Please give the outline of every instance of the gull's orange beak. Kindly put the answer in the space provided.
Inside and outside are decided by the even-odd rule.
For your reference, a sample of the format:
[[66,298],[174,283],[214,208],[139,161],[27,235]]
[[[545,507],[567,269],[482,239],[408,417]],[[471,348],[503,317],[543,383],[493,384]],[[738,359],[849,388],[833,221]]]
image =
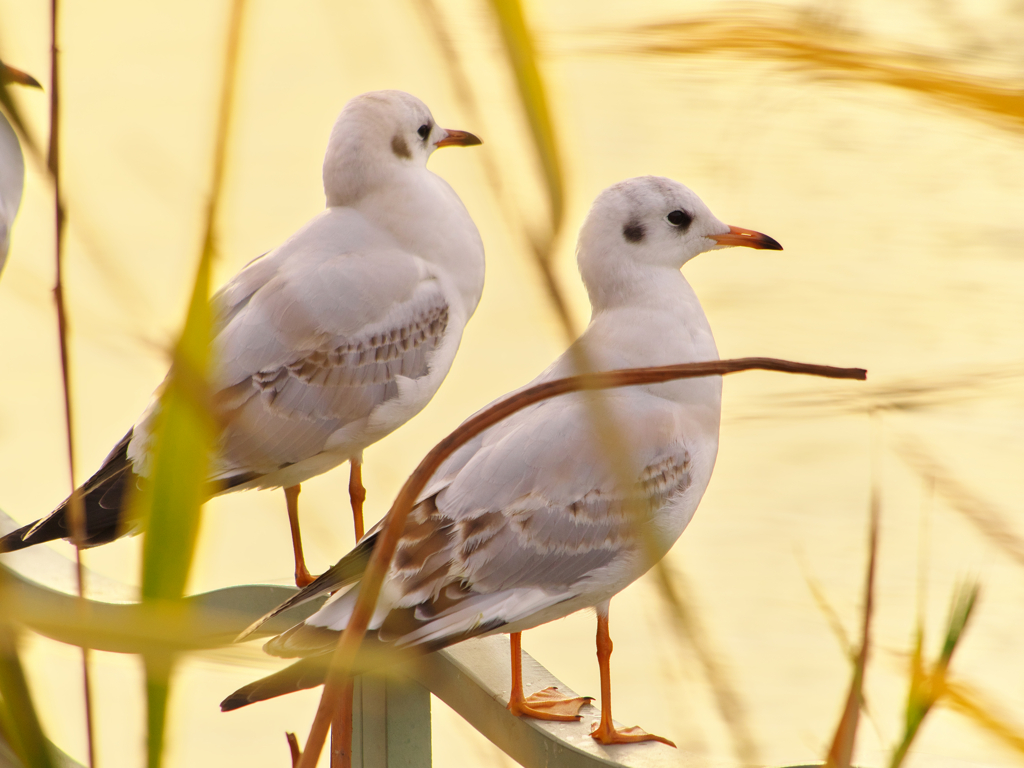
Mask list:
[[470,146],[479,145],[483,143],[478,137],[471,133],[464,131],[452,129],[446,129],[446,137],[436,143],[436,147],[439,148],[447,146]]
[[4,83],[16,83],[30,87],[43,88],[37,80],[27,73],[5,64],[0,64],[0,77],[2,77]]
[[755,231],[733,226],[730,226],[729,232],[718,235],[711,235],[707,237],[720,245],[731,246],[743,246],[758,249],[783,250],[782,246],[774,239],[764,234]]

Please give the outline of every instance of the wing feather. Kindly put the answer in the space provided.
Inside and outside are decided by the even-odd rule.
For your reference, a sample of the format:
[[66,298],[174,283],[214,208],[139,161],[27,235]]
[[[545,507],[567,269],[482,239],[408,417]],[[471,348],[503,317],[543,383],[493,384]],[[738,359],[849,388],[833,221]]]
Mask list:
[[[399,544],[372,626],[398,645],[426,645],[433,648],[517,622],[586,592],[597,570],[637,555],[644,544],[641,528],[670,497],[685,492],[690,485],[690,450],[679,437],[677,406],[656,396],[635,392],[629,397],[606,396],[607,410],[620,426],[621,452],[607,452],[593,423],[593,410],[583,397],[566,399],[557,409],[538,408],[484,433],[476,451],[446,485],[414,507]],[[340,631],[347,623],[358,592],[358,587],[337,596],[303,624],[267,645],[270,652],[285,656],[307,654],[325,640],[324,630]]]
[[[213,479],[231,482],[234,476],[266,474],[318,455],[338,430],[370,418],[377,408],[400,395],[399,380],[424,378],[430,372],[433,356],[449,332],[449,301],[444,287],[427,263],[398,247],[392,238],[351,209],[330,209],[306,225],[276,250],[253,261],[215,296],[214,399],[224,425]],[[149,429],[154,413],[152,407],[138,424],[128,453],[138,471],[145,473]]]

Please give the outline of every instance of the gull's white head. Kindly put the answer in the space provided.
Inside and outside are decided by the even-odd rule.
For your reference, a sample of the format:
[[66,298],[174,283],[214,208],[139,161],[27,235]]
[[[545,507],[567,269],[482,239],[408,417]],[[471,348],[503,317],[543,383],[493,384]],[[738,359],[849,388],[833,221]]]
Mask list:
[[436,148],[447,146],[470,146],[480,144],[480,139],[468,132],[438,127],[427,106],[412,95],[399,91],[390,90],[365,93],[350,100],[339,116],[333,128],[324,162],[323,175],[328,206],[348,205],[377,183],[385,183],[394,171],[412,168],[424,169],[428,158]]
[[618,285],[651,268],[679,269],[694,256],[706,251],[737,245],[761,249],[782,250],[781,245],[772,238],[757,232],[727,225],[715,217],[699,197],[684,185],[664,177],[646,176],[625,180],[606,189],[597,197],[581,229],[578,245],[578,261],[581,274],[593,301],[596,291]]

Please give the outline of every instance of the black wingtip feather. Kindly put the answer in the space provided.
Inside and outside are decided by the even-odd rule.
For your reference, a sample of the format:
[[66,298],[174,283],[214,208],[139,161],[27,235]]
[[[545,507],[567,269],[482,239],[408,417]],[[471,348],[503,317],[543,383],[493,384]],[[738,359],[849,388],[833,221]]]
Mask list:
[[222,712],[232,711],[248,705],[290,693],[315,687],[324,683],[331,656],[327,653],[303,659],[275,673],[242,687],[223,700],[220,705]]
[[[103,465],[82,487],[86,521],[86,533],[84,545],[90,547],[108,543],[126,533],[123,507],[129,486],[136,478],[131,462],[127,456],[127,448],[133,433],[129,431],[107,458]],[[0,537],[0,553],[17,551],[33,545],[71,536],[68,518],[68,504],[71,499],[67,499],[48,516]]]

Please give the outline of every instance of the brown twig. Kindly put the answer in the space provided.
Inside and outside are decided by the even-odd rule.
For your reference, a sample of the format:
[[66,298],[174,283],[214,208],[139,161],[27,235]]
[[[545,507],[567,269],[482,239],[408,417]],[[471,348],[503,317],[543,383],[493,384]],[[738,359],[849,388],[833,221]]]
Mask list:
[[401,489],[387,516],[387,521],[380,533],[361,583],[358,597],[348,624],[339,638],[320,703],[298,768],[314,768],[320,756],[333,715],[340,703],[345,685],[374,611],[381,586],[408,516],[418,496],[440,464],[465,443],[483,431],[518,411],[540,401],[571,392],[660,383],[680,379],[722,375],[751,370],[762,370],[820,376],[829,378],[865,380],[865,369],[822,366],[769,358],[743,358],[729,360],[584,374],[538,384],[498,402],[472,417],[438,443],[420,463]]
[[[86,538],[85,512],[81,495],[76,483],[70,374],[68,356],[68,323],[63,289],[62,270],[64,238],[66,230],[66,214],[61,197],[60,172],[60,123],[59,52],[57,44],[58,14],[58,0],[51,0],[51,38],[50,129],[47,164],[54,188],[55,237],[55,284],[53,290],[56,307],[64,402],[68,463],[72,490],[68,505],[71,537],[76,547],[76,581],[78,595],[84,605],[86,590],[81,550]],[[83,682],[85,706],[87,757],[90,768],[95,765],[94,728],[91,679],[89,669],[89,650],[82,648]]]
[[292,732],[286,732],[285,734],[290,753],[292,768],[297,768],[298,765],[301,758],[301,752],[296,735]]

